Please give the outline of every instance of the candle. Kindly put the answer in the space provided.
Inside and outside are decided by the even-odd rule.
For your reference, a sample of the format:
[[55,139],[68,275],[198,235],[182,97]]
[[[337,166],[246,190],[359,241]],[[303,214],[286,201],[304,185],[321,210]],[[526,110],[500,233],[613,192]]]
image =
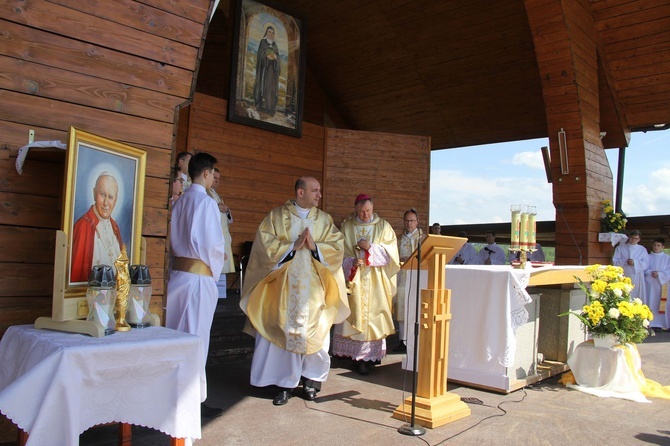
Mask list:
[[529,206],[528,209],[529,214],[528,227],[529,236],[528,239],[528,249],[534,251],[536,244],[536,216],[537,212],[535,206]]
[[528,250],[528,221],[529,213],[523,212],[520,217],[520,239],[519,244],[521,250]]
[[520,231],[520,205],[510,205],[511,213],[511,231],[510,240],[511,238],[510,250],[515,251],[519,251]]

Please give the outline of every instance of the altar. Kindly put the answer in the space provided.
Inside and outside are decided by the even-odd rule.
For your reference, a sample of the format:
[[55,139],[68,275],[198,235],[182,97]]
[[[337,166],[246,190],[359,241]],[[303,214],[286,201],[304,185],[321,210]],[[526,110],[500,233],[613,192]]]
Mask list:
[[[449,381],[505,393],[510,392],[567,370],[566,360],[574,348],[587,338],[576,318],[557,318],[558,314],[568,309],[580,309],[586,298],[583,292],[574,286],[574,275],[589,281],[582,267],[570,266],[545,266],[537,268],[515,269],[508,265],[447,265],[446,270],[446,288],[451,290],[451,319],[447,376]],[[408,314],[414,314],[416,285],[408,286]],[[408,357],[412,357],[413,340],[408,339]],[[416,284],[416,271],[407,281]],[[421,289],[425,286],[425,274],[421,273]]]
[[0,341],[0,411],[28,434],[27,445],[77,445],[80,433],[95,425],[113,422],[141,425],[162,431],[173,438],[172,444],[183,444],[183,439],[201,438],[200,404],[206,397],[206,384],[204,372],[201,368],[203,351],[199,337],[161,327],[151,327],[99,338],[78,334],[36,329],[31,325],[11,326]]

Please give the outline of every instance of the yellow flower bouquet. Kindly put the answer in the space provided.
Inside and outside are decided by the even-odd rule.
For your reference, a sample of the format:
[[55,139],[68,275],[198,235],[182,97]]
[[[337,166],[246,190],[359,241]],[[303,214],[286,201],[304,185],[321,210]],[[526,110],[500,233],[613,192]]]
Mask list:
[[603,337],[610,334],[615,335],[621,344],[630,343],[639,343],[649,335],[648,328],[653,315],[648,306],[643,304],[639,298],[631,299],[630,294],[634,286],[629,277],[624,276],[622,268],[617,266],[602,266],[598,264],[585,267],[587,273],[593,278],[589,288],[581,279],[577,278],[579,287],[586,293],[588,303],[584,305],[581,312],[569,311],[560,315],[561,316],[572,314],[579,318],[592,337]]
[[627,222],[626,215],[622,213],[615,212],[610,200],[602,200],[601,205],[602,203],[603,208],[601,220],[601,227],[602,232],[620,232],[624,230]]

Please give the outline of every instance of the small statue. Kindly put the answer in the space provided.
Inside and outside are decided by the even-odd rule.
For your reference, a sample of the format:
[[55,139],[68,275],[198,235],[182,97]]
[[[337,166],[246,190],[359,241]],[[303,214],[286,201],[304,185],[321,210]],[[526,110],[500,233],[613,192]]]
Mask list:
[[117,293],[116,306],[116,323],[115,330],[123,332],[131,330],[130,326],[126,321],[127,299],[130,289],[129,259],[127,255],[126,246],[125,244],[121,247],[121,252],[114,263],[116,270]]

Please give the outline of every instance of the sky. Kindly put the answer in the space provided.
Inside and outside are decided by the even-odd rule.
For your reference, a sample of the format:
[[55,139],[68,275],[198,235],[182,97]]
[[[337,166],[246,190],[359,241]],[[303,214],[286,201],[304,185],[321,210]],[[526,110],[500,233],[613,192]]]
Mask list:
[[[433,150],[431,158],[431,174],[430,223],[436,222],[445,225],[510,222],[510,205],[515,204],[537,206],[538,221],[555,220],[555,211],[552,201],[552,185],[547,182],[540,148],[549,145],[547,138],[443,150]],[[643,133],[639,132],[632,133],[630,143],[626,151],[622,210],[629,216],[670,215],[670,130]],[[619,150],[610,148],[606,152],[614,178],[614,191],[616,189]]]

